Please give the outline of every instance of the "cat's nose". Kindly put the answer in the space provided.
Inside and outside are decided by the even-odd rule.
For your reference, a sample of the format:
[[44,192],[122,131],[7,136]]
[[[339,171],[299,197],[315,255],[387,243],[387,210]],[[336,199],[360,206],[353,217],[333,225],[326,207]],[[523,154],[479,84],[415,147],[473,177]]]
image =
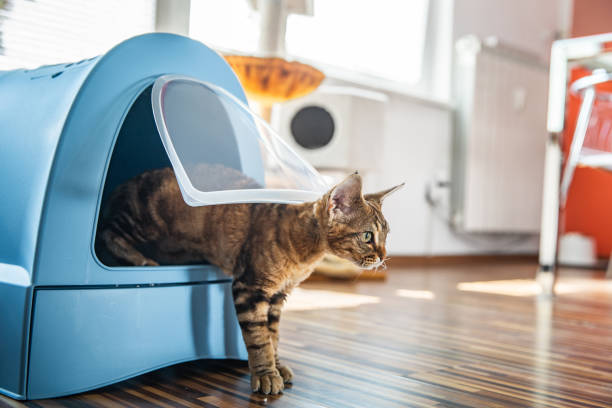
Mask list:
[[386,252],[385,248],[380,248],[379,251],[379,259],[381,260],[385,259],[386,256]]

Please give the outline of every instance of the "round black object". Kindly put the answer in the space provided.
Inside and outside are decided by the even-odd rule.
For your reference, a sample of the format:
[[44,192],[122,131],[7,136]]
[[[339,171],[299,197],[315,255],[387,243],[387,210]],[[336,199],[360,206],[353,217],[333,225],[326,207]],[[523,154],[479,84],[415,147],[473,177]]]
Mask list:
[[334,121],[330,113],[324,108],[317,106],[308,106],[300,109],[294,116],[291,121],[290,127],[293,138],[301,147],[308,149],[315,149],[323,147],[330,143],[333,137],[335,129]]

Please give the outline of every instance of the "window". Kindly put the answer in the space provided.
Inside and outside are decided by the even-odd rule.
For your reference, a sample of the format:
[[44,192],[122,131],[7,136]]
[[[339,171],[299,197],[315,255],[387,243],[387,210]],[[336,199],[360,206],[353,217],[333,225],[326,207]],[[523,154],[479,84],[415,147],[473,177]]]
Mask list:
[[191,37],[217,49],[251,54],[256,53],[259,37],[259,14],[250,7],[248,0],[191,0],[189,33]]
[[314,16],[290,15],[287,22],[286,46],[288,54],[329,65],[404,83],[413,84],[420,80],[426,29],[428,0],[399,1],[395,0],[315,0],[314,9]]
[[[415,84],[421,79],[428,17],[429,0],[314,0],[314,12],[312,16],[292,14],[288,16],[286,32],[286,49],[289,56],[297,59],[309,61],[324,69],[350,71],[411,85]],[[248,0],[200,0],[191,2],[190,36],[221,50],[229,50],[244,53],[256,53],[259,36],[259,13],[251,9]]]
[[138,34],[154,31],[155,21],[155,0],[89,0],[85,2],[81,0],[0,0],[0,71],[19,68],[32,68],[42,65],[76,61],[101,54],[123,40]]

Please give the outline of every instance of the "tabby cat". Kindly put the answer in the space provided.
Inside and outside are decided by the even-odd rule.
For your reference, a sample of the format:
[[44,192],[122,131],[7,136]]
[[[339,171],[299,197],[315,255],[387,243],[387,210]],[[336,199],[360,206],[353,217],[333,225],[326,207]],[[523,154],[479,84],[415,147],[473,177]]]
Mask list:
[[362,195],[362,179],[356,172],[334,187],[317,201],[301,204],[242,204],[190,207],[183,201],[173,170],[166,168],[146,172],[120,186],[113,192],[98,228],[97,253],[110,253],[118,265],[134,265],[185,264],[209,262],[218,266],[226,273],[234,277],[232,288],[235,307],[245,343],[247,347],[252,389],[267,394],[278,394],[292,379],[292,370],[280,361],[277,353],[279,322],[283,302],[290,291],[310,275],[315,264],[327,252],[352,261],[362,268],[371,269],[382,265],[386,257],[385,242],[389,227],[381,211],[382,200],[402,185],[377,193]]

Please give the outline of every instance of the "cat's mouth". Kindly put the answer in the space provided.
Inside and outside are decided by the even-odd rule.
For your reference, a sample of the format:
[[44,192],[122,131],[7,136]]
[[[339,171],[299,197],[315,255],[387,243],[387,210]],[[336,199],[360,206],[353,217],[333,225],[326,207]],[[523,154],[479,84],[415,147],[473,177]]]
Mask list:
[[380,267],[384,267],[384,260],[382,260],[378,257],[366,257],[356,266],[358,266],[363,269],[369,270],[376,269]]

